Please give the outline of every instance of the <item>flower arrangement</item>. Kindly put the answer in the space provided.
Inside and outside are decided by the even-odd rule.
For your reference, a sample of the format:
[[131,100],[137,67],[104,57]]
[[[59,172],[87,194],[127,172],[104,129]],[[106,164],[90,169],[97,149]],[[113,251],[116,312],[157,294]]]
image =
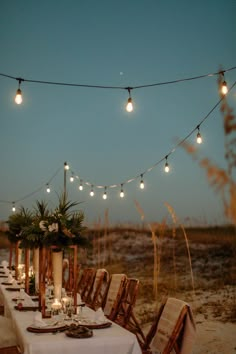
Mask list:
[[64,198],[60,198],[58,207],[49,215],[43,220],[42,219],[39,225],[40,229],[44,232],[43,244],[46,246],[55,246],[60,249],[64,249],[72,245],[88,246],[88,239],[82,236],[82,232],[86,229],[82,224],[84,217],[83,212],[79,211],[71,211],[71,209],[79,203],[65,201]]
[[88,246],[88,239],[81,234],[86,228],[82,224],[84,217],[83,212],[70,210],[77,205],[77,202],[66,201],[64,197],[59,197],[58,207],[54,211],[50,212],[47,207],[47,203],[37,201],[33,212],[30,212],[22,207],[19,213],[11,215],[8,221],[9,227],[8,237],[11,242],[16,242],[20,239],[20,248],[29,248],[31,249],[43,246],[48,247],[53,246],[58,249],[64,249],[72,245]]

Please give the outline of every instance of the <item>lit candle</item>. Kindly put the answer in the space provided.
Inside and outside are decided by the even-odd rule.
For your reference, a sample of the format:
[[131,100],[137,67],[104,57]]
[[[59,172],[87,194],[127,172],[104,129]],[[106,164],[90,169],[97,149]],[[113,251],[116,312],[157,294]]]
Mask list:
[[60,310],[62,307],[61,301],[60,303],[58,299],[54,299],[54,301],[51,306],[52,309],[55,310]]

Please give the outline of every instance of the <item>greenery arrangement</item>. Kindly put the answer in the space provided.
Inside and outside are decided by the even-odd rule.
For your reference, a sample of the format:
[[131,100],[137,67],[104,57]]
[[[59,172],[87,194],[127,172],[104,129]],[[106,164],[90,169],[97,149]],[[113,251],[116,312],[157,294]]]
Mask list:
[[33,212],[30,211],[21,207],[19,212],[10,216],[8,222],[9,228],[8,235],[9,241],[15,243],[20,240],[19,248],[29,248],[31,249],[43,246],[48,247],[53,246],[57,249],[65,249],[72,245],[79,245],[85,247],[89,245],[87,237],[81,235],[86,228],[82,224],[84,219],[84,215],[82,211],[72,211],[71,209],[79,203],[67,201],[62,195],[59,199],[58,207],[54,211],[50,212],[47,207],[47,203],[37,201]]

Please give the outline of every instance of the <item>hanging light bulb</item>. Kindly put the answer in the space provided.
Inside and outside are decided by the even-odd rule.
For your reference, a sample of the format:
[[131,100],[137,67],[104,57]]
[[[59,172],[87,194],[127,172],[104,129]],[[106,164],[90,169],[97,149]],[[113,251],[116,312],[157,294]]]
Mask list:
[[70,178],[70,182],[74,182],[74,175],[72,174]]
[[103,198],[105,201],[107,199],[107,195],[106,188],[107,190],[106,186],[104,189]]
[[69,164],[68,166],[67,162],[64,163],[64,168],[65,170],[69,170]]
[[94,195],[94,193],[93,186],[91,186],[90,196],[93,197]]
[[19,85],[18,90],[17,88],[15,99],[15,103],[19,105],[20,104],[21,104],[23,100],[22,97],[22,93],[20,87],[20,86],[22,79],[18,79]]
[[222,78],[223,82],[222,81],[221,92],[224,96],[225,95],[228,93],[228,89],[227,84],[224,77],[224,72],[220,73],[222,74]]
[[121,184],[121,188],[120,195],[121,198],[125,198],[124,197],[123,184]]
[[128,112],[132,112],[133,110],[133,105],[131,96],[130,91],[131,93],[131,88],[129,87],[126,89],[128,90],[129,96],[126,107],[126,111]]
[[200,133],[200,128],[198,125],[197,130],[198,128],[197,139],[196,140],[198,144],[201,144],[202,142],[202,137]]
[[167,174],[170,170],[170,168],[167,160],[168,156],[165,157],[166,161],[164,169]]
[[16,211],[15,202],[13,202],[12,205],[12,212],[15,212]]
[[82,179],[79,186],[79,190],[82,191],[83,189],[83,183]]
[[52,192],[51,191],[48,183],[46,186],[46,192],[48,193]]
[[143,175],[141,175],[140,188],[140,189],[144,189],[144,186]]

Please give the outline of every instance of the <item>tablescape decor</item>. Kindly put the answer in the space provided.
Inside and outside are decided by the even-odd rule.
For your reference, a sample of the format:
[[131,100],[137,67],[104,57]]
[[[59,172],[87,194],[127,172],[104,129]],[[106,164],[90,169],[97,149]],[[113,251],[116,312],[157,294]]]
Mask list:
[[84,326],[77,325],[75,324],[71,324],[65,332],[66,336],[73,338],[89,338],[93,336],[93,331],[90,329]]
[[55,298],[53,303],[51,305],[51,312],[52,316],[56,316],[59,315],[62,309],[62,303],[56,298]]
[[61,299],[62,280],[62,268],[63,256],[63,252],[60,250],[57,249],[52,251],[52,264],[53,274],[54,292],[54,297],[58,299]]

